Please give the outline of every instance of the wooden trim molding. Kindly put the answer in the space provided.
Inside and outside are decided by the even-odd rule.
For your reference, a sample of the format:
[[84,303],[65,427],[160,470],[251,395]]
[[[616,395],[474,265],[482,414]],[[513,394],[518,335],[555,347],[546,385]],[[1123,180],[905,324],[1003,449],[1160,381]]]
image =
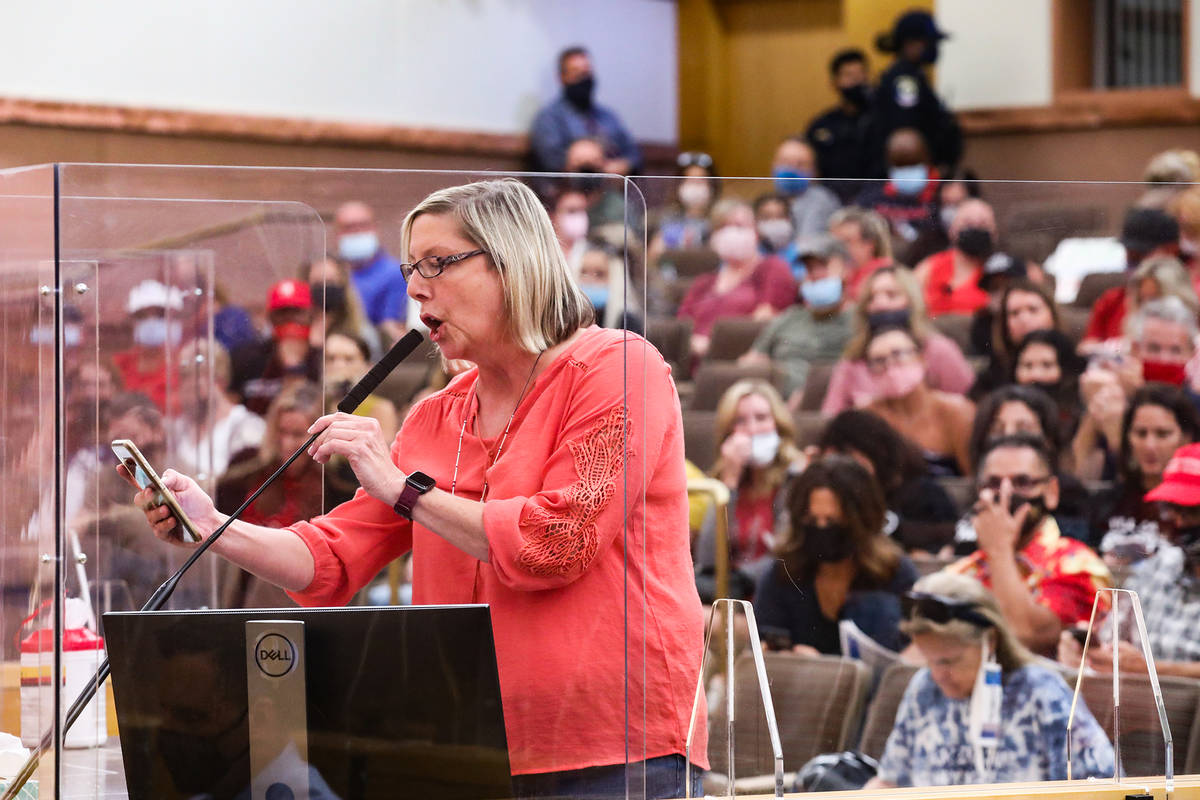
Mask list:
[[1200,98],[1193,97],[1181,89],[1095,92],[1085,91],[1063,92],[1053,106],[965,110],[957,113],[964,131],[967,135],[982,135],[1039,132],[1073,131],[1117,127],[1200,125]]
[[[404,126],[381,123],[352,122],[148,108],[0,97],[0,124],[10,124],[156,135],[249,141],[279,144],[383,149],[490,157],[511,161],[524,159],[529,149],[528,137],[524,135]],[[672,162],[678,149],[673,143],[643,142],[641,146],[648,163]]]

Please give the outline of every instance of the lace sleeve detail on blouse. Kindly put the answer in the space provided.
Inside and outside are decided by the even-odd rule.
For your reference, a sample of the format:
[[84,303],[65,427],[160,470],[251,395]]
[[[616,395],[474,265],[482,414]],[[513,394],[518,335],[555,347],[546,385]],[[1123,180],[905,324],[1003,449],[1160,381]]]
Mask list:
[[617,494],[617,481],[625,464],[629,427],[623,407],[618,406],[596,422],[590,431],[567,444],[575,460],[578,479],[564,493],[562,501],[552,508],[536,507],[522,519],[525,543],[518,552],[517,561],[522,568],[539,577],[553,577],[567,574],[590,562],[596,555],[599,539],[596,521],[602,511]]

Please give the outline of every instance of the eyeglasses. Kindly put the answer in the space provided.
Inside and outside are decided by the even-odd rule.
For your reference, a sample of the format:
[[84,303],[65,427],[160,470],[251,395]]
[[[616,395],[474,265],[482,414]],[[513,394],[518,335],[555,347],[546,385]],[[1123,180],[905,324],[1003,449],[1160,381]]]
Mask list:
[[[1038,477],[1020,474],[1009,478],[1015,492],[1023,494],[1032,491],[1050,480],[1050,476]],[[1006,476],[993,476],[979,482],[978,486],[979,490],[987,489],[998,493],[1001,489]]]
[[954,620],[961,620],[982,628],[993,627],[994,623],[986,616],[979,612],[980,605],[976,602],[956,599],[934,594],[914,591],[910,591],[901,596],[901,606],[903,617],[909,619],[920,617],[936,624],[945,624]]
[[472,251],[444,256],[428,256],[415,262],[401,264],[400,266],[406,281],[410,280],[414,271],[427,279],[431,279],[441,274],[446,267],[475,256],[488,253],[483,248]]
[[866,362],[869,370],[876,373],[880,373],[886,370],[888,366],[899,365],[906,363],[916,356],[918,350],[911,348],[896,349],[889,353],[874,357],[867,358]]
[[713,163],[711,156],[707,153],[695,151],[681,152],[677,158],[677,167],[684,168],[691,166],[698,166],[707,169],[711,167]]

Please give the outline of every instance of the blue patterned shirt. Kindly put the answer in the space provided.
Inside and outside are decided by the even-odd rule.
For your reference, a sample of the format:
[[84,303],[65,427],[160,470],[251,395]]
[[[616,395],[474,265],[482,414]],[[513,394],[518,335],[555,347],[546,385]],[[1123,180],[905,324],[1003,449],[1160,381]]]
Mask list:
[[[879,778],[899,786],[944,786],[986,783],[1065,780],[1067,776],[1066,758],[1067,724],[1073,694],[1059,674],[1031,663],[1003,676],[1001,739],[990,775],[978,773],[968,732],[969,700],[950,700],[934,683],[928,668],[915,673],[902,700],[879,767]],[[1114,776],[1114,753],[1107,736],[1081,700],[1073,733],[1073,779]]]

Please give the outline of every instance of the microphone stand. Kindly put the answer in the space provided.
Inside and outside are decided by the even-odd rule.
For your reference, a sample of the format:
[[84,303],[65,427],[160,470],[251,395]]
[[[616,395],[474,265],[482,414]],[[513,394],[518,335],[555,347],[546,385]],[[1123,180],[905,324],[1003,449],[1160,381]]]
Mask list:
[[[294,452],[210,535],[196,548],[178,570],[162,583],[138,612],[160,610],[172,595],[182,577],[192,566],[272,483],[319,438],[319,432],[312,435]],[[358,406],[399,363],[424,339],[418,331],[410,331],[352,388],[338,405],[338,412],[352,413]],[[53,725],[31,751],[31,753],[19,772],[8,784],[0,800],[16,800],[18,794],[35,772],[42,756],[53,744]],[[64,717],[63,738],[112,671],[110,661],[106,655],[97,671],[68,709]]]

